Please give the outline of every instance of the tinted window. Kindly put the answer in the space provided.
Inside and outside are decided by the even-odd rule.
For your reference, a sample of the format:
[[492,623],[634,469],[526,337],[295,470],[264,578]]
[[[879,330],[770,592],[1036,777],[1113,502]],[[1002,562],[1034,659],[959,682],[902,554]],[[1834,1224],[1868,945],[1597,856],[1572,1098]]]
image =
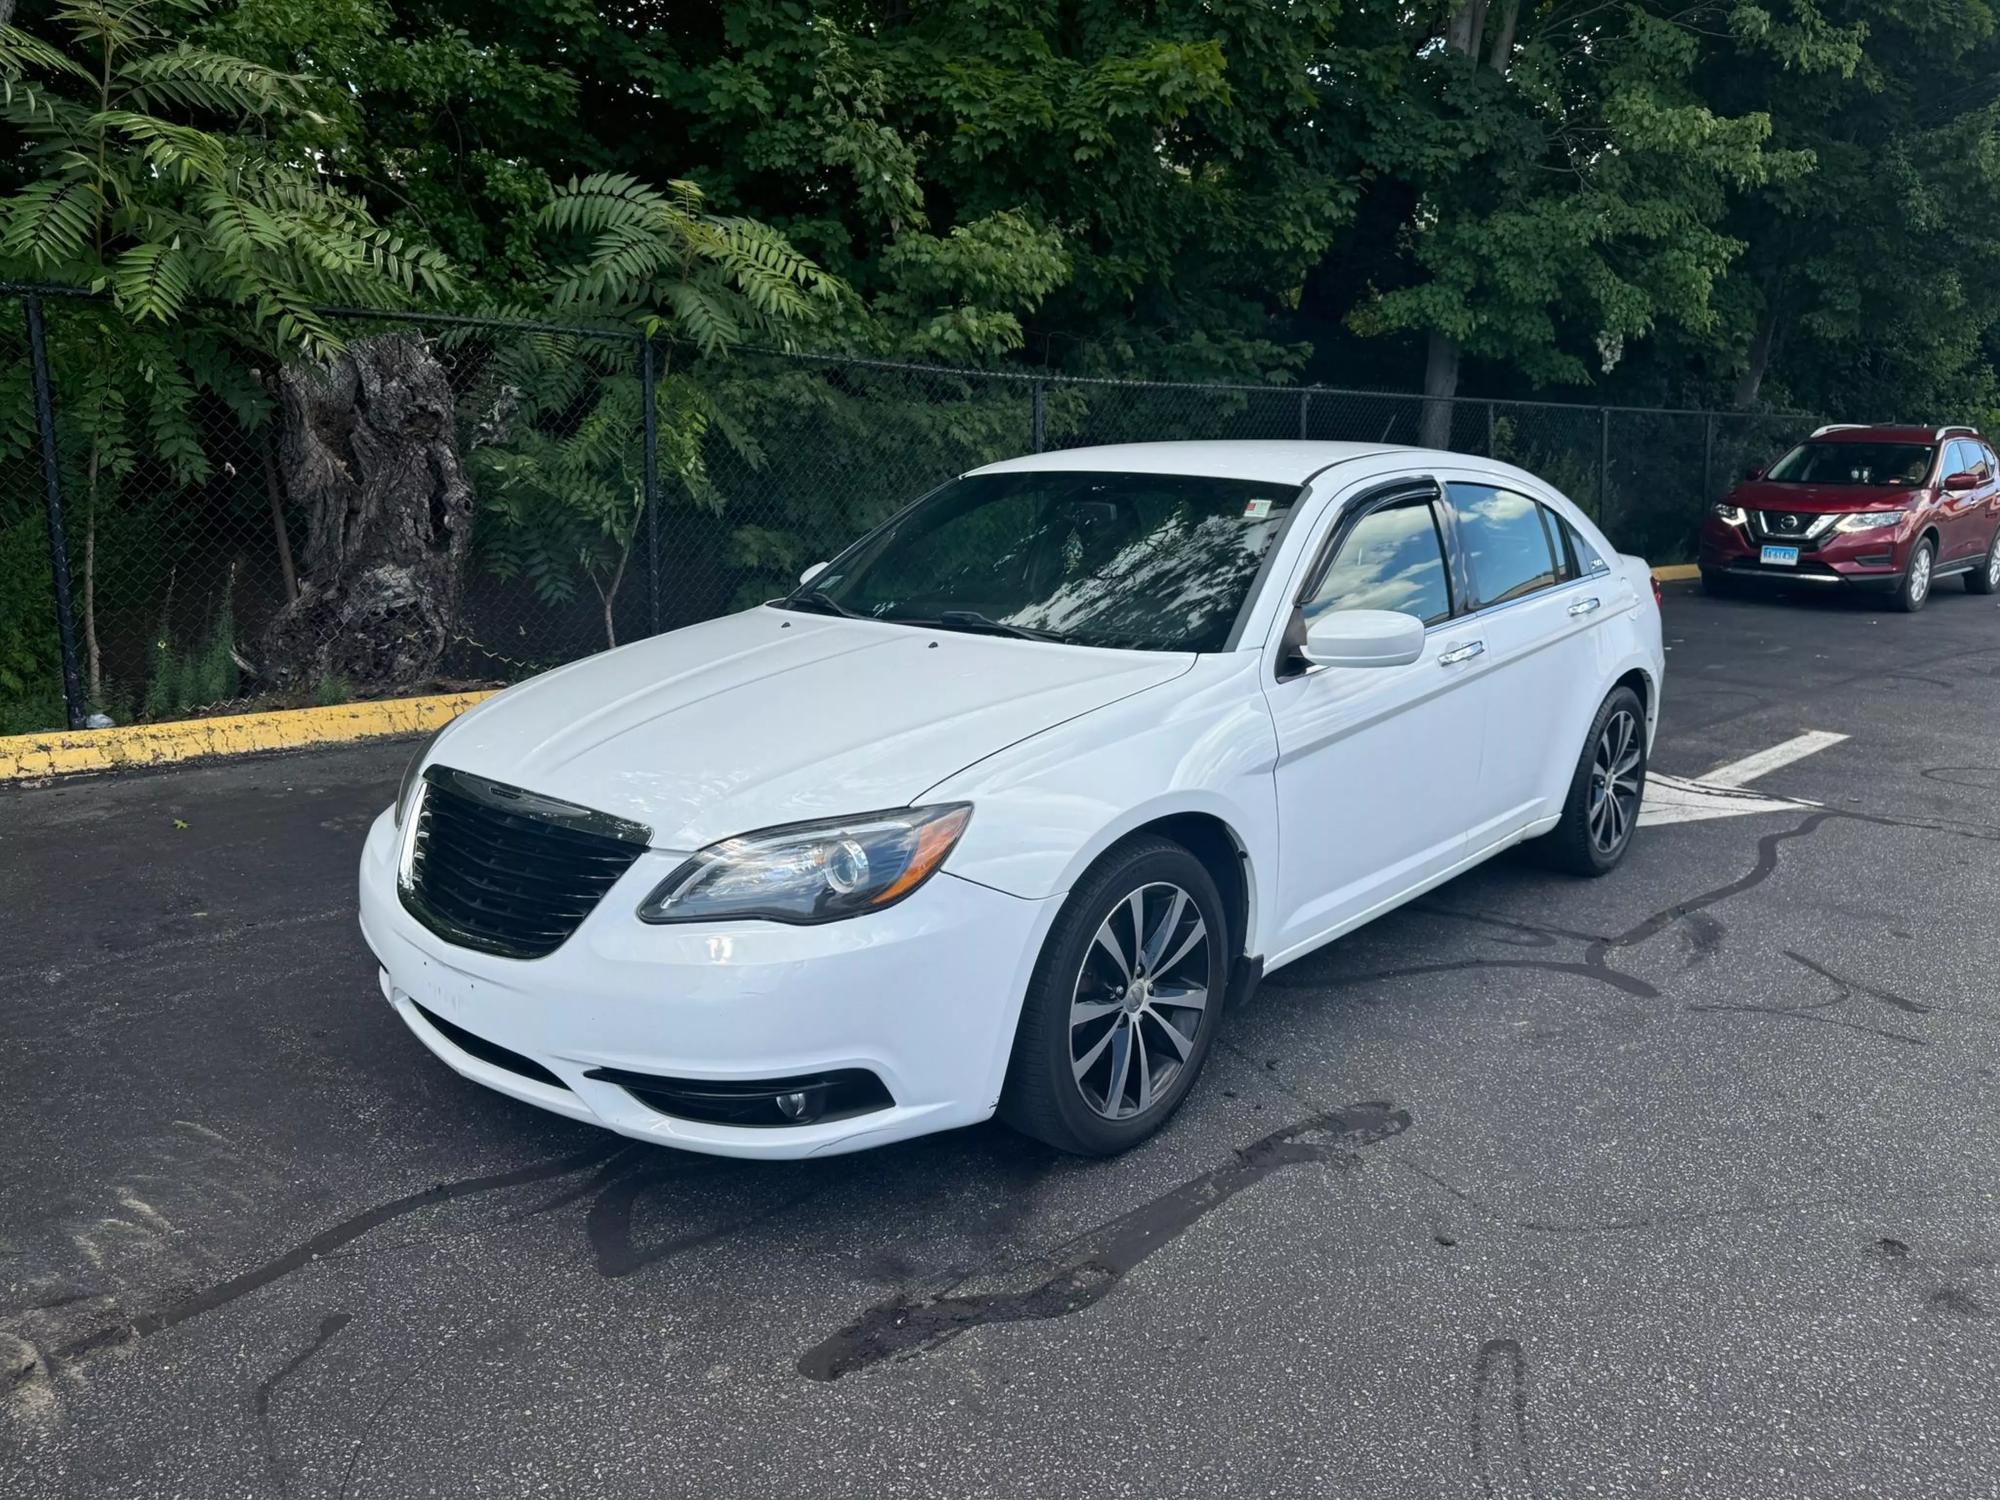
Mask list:
[[1972,472],[1984,479],[1990,474],[1982,444],[1962,440],[1951,443],[1944,469],[1946,475],[1959,472]]
[[1432,507],[1428,502],[1415,502],[1377,510],[1361,518],[1347,535],[1315,594],[1303,606],[1308,621],[1330,610],[1366,609],[1393,610],[1413,615],[1432,625],[1451,615],[1451,599],[1443,551]]
[[1453,484],[1449,491],[1457,514],[1460,539],[1471,565],[1474,590],[1481,605],[1499,604],[1556,583],[1558,573],[1542,506],[1526,496],[1485,486]]
[[1609,566],[1591,544],[1565,520],[1562,524],[1577,566],[1578,576],[1586,576],[1609,571]]
[[1767,471],[1768,481],[1825,485],[1857,485],[1874,484],[1912,486],[1924,483],[1935,448],[1925,444],[1862,442],[1820,442],[1808,442],[1790,451]]
[[1223,648],[1298,491],[1295,486],[1174,475],[1042,471],[965,477],[944,487],[869,537],[782,603],[789,606],[948,629],[1044,634],[1079,644],[1152,650],[1209,651]]

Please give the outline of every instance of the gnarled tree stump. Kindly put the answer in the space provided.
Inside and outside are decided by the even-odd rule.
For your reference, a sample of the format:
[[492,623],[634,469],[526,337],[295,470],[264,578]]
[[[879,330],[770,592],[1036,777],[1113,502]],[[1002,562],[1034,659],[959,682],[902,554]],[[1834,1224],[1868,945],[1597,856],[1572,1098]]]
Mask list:
[[435,676],[458,620],[471,537],[473,496],[457,451],[454,399],[445,370],[419,338],[398,333],[355,342],[329,366],[289,366],[280,380],[283,421],[281,451],[287,493],[307,517],[307,535],[298,594],[274,619],[263,636],[263,673],[281,687],[302,688],[339,677],[361,690],[413,687]]

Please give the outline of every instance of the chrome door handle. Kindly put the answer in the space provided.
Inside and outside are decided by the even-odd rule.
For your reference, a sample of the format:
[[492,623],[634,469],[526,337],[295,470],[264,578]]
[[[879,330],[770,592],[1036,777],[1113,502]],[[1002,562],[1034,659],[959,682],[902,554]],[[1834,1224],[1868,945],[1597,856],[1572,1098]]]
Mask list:
[[1474,658],[1484,652],[1484,641],[1474,641],[1450,649],[1440,654],[1437,659],[1440,666],[1448,666]]
[[1600,600],[1594,597],[1575,602],[1568,608],[1568,614],[1573,617],[1585,615],[1596,610],[1600,607]]

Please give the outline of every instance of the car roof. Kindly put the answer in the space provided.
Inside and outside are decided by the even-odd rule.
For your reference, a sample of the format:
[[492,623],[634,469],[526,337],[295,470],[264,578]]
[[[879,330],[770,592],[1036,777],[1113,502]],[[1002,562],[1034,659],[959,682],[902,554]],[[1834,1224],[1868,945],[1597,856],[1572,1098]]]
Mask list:
[[1355,459],[1394,455],[1448,456],[1462,461],[1466,456],[1392,444],[1287,440],[1233,440],[1229,441],[1169,441],[1061,449],[1006,460],[969,471],[976,474],[1027,472],[1095,471],[1187,475],[1301,485],[1326,467]]
[[1974,427],[1958,425],[1930,426],[1883,424],[1879,425],[1841,425],[1819,431],[1812,436],[1814,441],[1834,443],[1847,442],[1890,442],[1928,445],[1948,437],[1977,439],[1979,435]]

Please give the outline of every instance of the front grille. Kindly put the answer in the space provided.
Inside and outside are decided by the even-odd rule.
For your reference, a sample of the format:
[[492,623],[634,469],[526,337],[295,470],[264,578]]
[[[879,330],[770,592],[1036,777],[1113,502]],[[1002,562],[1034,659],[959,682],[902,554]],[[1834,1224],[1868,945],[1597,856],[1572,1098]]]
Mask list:
[[521,959],[541,958],[560,946],[644,850],[651,833],[641,825],[445,767],[432,766],[425,772],[408,878],[401,891],[404,907],[447,941],[483,952]]
[[1816,550],[1821,537],[1837,518],[1830,515],[1802,512],[1789,512],[1773,510],[1748,511],[1753,533],[1758,539],[1799,546],[1803,552]]

